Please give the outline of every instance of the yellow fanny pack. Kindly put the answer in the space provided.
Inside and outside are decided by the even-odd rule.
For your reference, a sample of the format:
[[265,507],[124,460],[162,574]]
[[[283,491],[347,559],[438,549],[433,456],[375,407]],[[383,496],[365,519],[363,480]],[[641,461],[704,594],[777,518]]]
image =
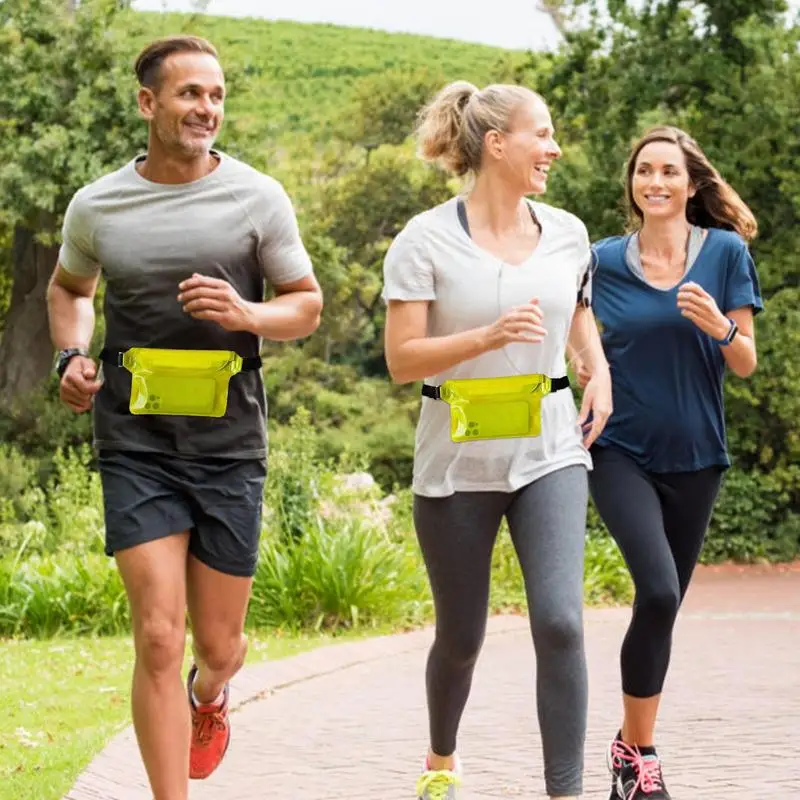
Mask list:
[[422,384],[422,396],[443,401],[450,405],[451,436],[452,442],[459,442],[494,439],[541,436],[541,399],[550,393],[569,387],[569,377],[552,378],[539,374],[503,377],[453,380],[447,380],[438,386]]
[[104,349],[100,354],[100,360],[127,369],[132,376],[129,410],[134,415],[170,415],[212,417],[222,417],[226,413],[230,378],[242,371],[261,369],[261,357],[245,358],[232,351],[210,350],[185,350],[134,347],[124,351]]

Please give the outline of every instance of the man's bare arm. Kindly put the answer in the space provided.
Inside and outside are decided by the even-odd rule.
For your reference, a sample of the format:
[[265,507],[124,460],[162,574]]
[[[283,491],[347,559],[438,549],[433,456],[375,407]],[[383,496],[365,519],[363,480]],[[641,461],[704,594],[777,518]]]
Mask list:
[[[49,284],[47,295],[48,316],[51,338],[56,349],[83,348],[88,350],[95,324],[94,301],[99,275],[88,277],[75,276],[67,271],[58,263]],[[92,405],[92,399],[102,385],[96,380],[97,368],[92,358],[76,355],[69,361],[60,383],[61,400],[77,413],[88,411]]]
[[81,347],[88,348],[93,332],[95,323],[94,298],[100,276],[82,277],[71,274],[58,262],[48,286],[47,299],[49,325],[52,342],[57,350],[73,347]]

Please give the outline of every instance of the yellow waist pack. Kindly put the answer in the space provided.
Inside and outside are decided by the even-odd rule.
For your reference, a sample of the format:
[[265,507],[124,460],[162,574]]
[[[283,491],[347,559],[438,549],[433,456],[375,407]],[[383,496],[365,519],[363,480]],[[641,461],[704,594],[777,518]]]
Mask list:
[[552,378],[539,374],[506,377],[448,380],[438,386],[422,384],[422,396],[443,401],[450,405],[451,436],[452,442],[460,442],[493,439],[541,436],[541,402],[543,397],[555,391],[569,387],[569,377]]
[[260,369],[262,362],[260,357],[245,358],[232,351],[210,350],[184,350],[134,347],[124,351],[104,350],[99,354],[101,360],[128,370],[132,376],[129,410],[134,415],[170,415],[212,417],[222,417],[226,411],[230,378],[242,371]]

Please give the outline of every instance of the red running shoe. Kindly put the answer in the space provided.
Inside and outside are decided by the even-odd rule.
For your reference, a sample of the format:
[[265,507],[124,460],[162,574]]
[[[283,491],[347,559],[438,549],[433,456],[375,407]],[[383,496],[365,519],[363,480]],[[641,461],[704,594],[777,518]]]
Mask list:
[[187,681],[187,688],[192,718],[192,731],[190,749],[190,779],[204,779],[209,777],[220,764],[229,746],[231,733],[228,711],[229,701],[229,685],[225,685],[222,705],[199,705],[194,702],[192,691],[193,681],[198,669],[194,665],[190,670]]

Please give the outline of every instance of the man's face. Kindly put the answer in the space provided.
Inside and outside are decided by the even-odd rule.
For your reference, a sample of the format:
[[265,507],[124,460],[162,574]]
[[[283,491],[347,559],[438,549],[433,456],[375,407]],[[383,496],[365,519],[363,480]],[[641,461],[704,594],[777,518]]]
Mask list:
[[212,147],[223,121],[225,92],[224,77],[220,64],[212,55],[203,53],[178,53],[170,56],[161,64],[159,84],[153,89],[142,88],[139,95],[140,108],[143,115],[151,124],[151,131],[167,151],[182,159],[193,159],[207,155]]

